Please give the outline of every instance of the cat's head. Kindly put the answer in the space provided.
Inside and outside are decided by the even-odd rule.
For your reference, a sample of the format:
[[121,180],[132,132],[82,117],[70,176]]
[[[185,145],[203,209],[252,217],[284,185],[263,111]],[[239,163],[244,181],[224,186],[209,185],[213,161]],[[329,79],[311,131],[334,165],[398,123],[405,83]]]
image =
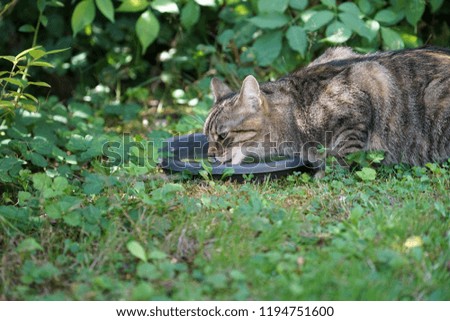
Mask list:
[[214,106],[204,125],[204,133],[208,138],[209,145],[208,154],[221,162],[231,162],[234,164],[238,164],[249,158],[258,159],[264,158],[268,156],[270,152],[270,138],[269,134],[270,130],[270,118],[268,102],[267,98],[261,90],[257,80],[252,76],[247,76],[244,81],[239,92],[234,92],[224,83],[218,79],[213,78],[211,82],[211,89],[214,96]]

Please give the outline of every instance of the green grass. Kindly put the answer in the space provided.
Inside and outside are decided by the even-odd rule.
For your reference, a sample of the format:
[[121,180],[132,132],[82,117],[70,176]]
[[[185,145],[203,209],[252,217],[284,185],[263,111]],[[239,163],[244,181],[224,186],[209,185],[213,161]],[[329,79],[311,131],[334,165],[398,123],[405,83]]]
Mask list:
[[[316,181],[306,174],[297,173],[279,180],[238,183],[210,180],[205,170],[203,179],[186,179],[165,175],[153,166],[157,147],[146,144],[147,140],[157,142],[172,134],[154,130],[147,134],[124,105],[117,109],[125,113],[120,117],[102,112],[85,103],[70,101],[67,106],[50,96],[41,106],[39,113],[18,112],[10,123],[3,123],[0,129],[0,300],[365,300],[450,300],[450,223],[450,161],[440,165],[429,164],[423,168],[402,166],[373,168],[372,164],[382,159],[381,153],[354,154],[351,161],[362,166],[361,171],[328,167],[326,177]],[[117,152],[131,151],[130,161],[116,167],[106,168],[101,165],[105,159],[104,142],[123,142]],[[200,119],[186,117],[164,129],[186,132],[201,125]],[[115,134],[120,132],[143,133],[132,137]],[[210,104],[206,102],[201,105],[204,117]],[[148,159],[144,166],[136,166],[143,157]],[[145,149],[146,154],[141,154],[133,144]],[[107,123],[119,124],[117,128],[108,128]]]
[[[450,300],[449,211],[450,170],[447,162],[442,166],[431,165],[427,168],[378,168],[377,179],[365,182],[356,174],[340,169],[330,170],[323,180],[311,180],[308,176],[296,174],[279,180],[244,184],[217,181],[168,179],[154,171],[148,177],[132,167],[120,170],[99,191],[77,203],[73,198],[83,189],[71,181],[73,191],[47,199],[38,193],[18,204],[0,207],[0,250],[2,255],[0,267],[1,299],[15,300],[56,299],[97,300],[161,299],[188,300]],[[69,204],[58,217],[51,218],[47,214],[50,203],[61,205]]]

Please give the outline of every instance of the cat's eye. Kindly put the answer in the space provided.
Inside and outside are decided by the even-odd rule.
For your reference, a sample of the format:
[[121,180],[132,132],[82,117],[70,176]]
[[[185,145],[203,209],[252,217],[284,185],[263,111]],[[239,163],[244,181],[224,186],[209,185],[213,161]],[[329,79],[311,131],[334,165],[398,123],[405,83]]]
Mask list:
[[225,133],[218,134],[218,139],[222,141],[226,139],[228,135],[229,134],[225,132]]

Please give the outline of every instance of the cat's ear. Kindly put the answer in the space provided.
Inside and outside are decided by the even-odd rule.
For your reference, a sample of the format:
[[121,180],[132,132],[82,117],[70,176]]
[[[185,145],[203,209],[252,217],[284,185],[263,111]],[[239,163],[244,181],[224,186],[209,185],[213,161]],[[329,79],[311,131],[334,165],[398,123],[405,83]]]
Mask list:
[[230,93],[232,93],[232,90],[223,82],[220,79],[216,78],[212,78],[210,86],[214,97],[214,101],[216,102],[221,98]]
[[255,77],[249,74],[244,80],[240,92],[240,98],[244,105],[247,106],[258,109],[259,110],[264,105],[260,89],[259,84]]

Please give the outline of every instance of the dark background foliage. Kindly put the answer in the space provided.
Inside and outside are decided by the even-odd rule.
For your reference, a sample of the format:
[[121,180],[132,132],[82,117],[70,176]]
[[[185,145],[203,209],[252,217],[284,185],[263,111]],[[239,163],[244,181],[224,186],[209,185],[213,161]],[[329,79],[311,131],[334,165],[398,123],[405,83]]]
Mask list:
[[[383,49],[396,49],[429,45],[447,46],[449,37],[450,6],[443,1],[369,0],[351,2],[283,0],[279,1],[179,1],[141,1],[143,6],[135,12],[115,12],[114,22],[108,20],[95,6],[95,19],[82,28],[74,37],[70,22],[75,8],[81,1],[63,1],[64,7],[46,7],[47,25],[40,30],[37,43],[47,49],[70,48],[67,52],[50,57],[55,69],[39,70],[40,76],[52,85],[52,93],[63,99],[71,98],[75,93],[81,96],[97,85],[105,86],[122,100],[139,98],[138,93],[148,90],[149,96],[156,99],[170,99],[172,90],[192,87],[193,95],[204,94],[207,81],[201,83],[199,91],[198,82],[213,75],[220,75],[236,85],[245,75],[252,73],[264,79],[286,73],[309,62],[326,48],[333,45],[348,45],[363,53]],[[15,54],[31,46],[33,34],[19,31],[21,26],[29,24],[35,25],[38,13],[35,0],[19,0],[5,13],[0,21],[0,31],[6,36],[0,39],[1,54]],[[149,10],[158,21],[159,31],[156,37],[141,56],[142,44],[138,42],[139,32],[145,34],[147,30],[135,32],[135,25],[141,14]],[[113,1],[115,8],[120,8],[120,1]],[[150,23],[149,28],[156,27]]]

